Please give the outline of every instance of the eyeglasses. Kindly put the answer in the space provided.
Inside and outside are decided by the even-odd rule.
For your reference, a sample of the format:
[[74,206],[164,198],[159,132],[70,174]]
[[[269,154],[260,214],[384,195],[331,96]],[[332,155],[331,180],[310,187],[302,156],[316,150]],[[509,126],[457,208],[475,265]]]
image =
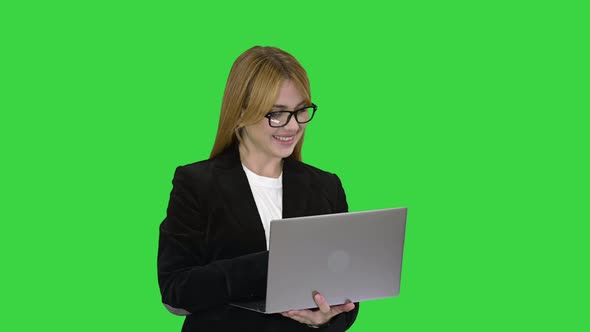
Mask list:
[[312,103],[312,105],[293,111],[275,111],[267,113],[265,116],[269,121],[269,125],[274,128],[282,127],[288,124],[293,114],[297,123],[302,124],[311,121],[317,109],[317,105]]

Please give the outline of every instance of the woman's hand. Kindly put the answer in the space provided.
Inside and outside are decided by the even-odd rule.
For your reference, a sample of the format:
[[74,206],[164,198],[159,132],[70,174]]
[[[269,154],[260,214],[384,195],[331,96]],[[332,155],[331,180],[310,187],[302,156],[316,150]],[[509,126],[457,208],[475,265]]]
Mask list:
[[281,313],[285,317],[293,319],[301,323],[314,326],[320,326],[325,324],[330,321],[331,318],[343,312],[349,312],[355,308],[355,304],[351,302],[330,307],[325,299],[321,294],[316,292],[313,296],[315,302],[320,310],[310,310],[306,309],[302,310],[293,310]]

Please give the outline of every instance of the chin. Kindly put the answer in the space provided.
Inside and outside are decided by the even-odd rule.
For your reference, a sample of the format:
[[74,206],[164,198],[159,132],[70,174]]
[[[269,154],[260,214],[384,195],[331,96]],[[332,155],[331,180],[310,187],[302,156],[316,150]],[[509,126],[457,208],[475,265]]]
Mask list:
[[282,158],[286,158],[290,156],[293,152],[294,150],[294,146],[293,148],[285,149],[275,149],[274,154],[278,157]]
[[272,153],[276,156],[282,158],[286,158],[292,155],[296,145],[297,145],[299,140],[296,141],[292,143],[294,144],[287,146],[282,146],[275,143],[273,145],[271,148]]
[[281,153],[277,153],[278,156],[282,158],[286,158],[292,155],[292,154],[294,150],[293,149],[287,152],[283,151]]

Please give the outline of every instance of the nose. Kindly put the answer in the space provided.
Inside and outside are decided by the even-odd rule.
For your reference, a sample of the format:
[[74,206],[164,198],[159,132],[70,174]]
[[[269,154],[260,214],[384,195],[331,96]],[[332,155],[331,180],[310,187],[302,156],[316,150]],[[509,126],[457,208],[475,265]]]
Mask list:
[[284,126],[285,129],[289,131],[298,131],[300,126],[298,122],[296,121],[295,116],[292,116],[288,123]]

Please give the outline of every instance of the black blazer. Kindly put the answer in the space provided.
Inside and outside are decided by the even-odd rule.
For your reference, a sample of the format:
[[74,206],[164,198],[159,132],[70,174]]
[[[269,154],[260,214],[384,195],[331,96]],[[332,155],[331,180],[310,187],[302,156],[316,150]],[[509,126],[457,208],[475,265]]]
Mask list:
[[[242,167],[237,146],[234,145],[216,158],[176,168],[166,219],[161,223],[158,256],[158,279],[163,302],[170,311],[179,314],[187,314],[182,331],[299,331],[316,330],[279,314],[267,315],[229,306],[228,301],[261,298],[265,295],[268,254],[263,226],[246,176]],[[286,158],[283,165],[283,218],[343,212],[348,210],[345,194],[340,181],[336,175],[328,173],[290,158]],[[344,331],[352,325],[358,313],[358,302],[355,310],[335,316],[323,331]]]

